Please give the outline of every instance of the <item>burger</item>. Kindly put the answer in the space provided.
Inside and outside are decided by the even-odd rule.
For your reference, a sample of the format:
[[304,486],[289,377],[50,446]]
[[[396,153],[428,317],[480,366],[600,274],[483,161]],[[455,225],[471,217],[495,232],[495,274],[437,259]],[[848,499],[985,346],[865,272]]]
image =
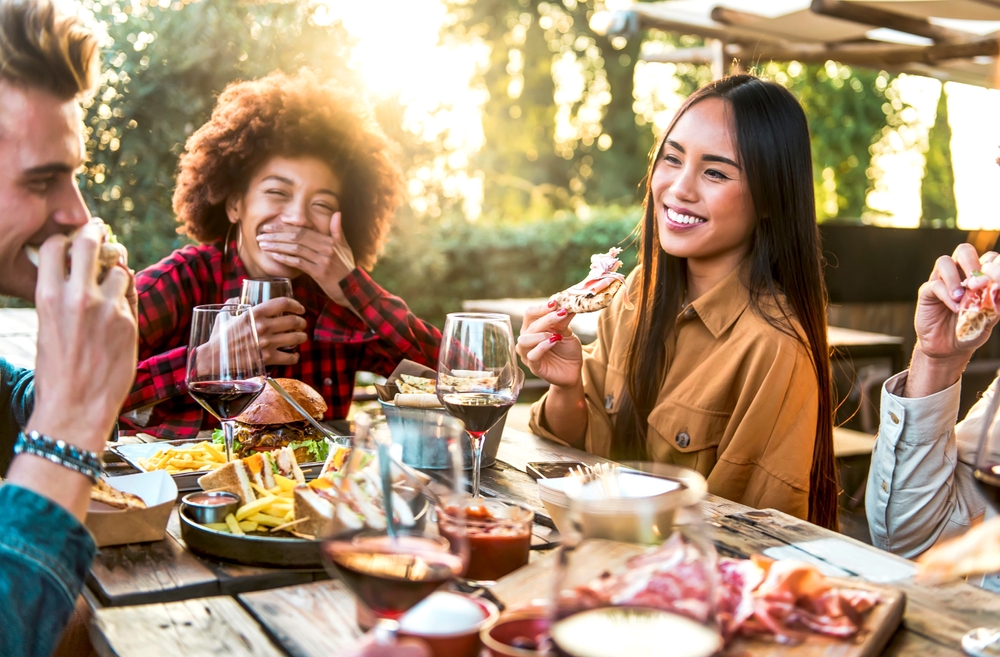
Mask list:
[[[123,264],[127,262],[127,251],[123,245],[119,243],[111,228],[99,218],[94,217],[89,221],[100,228],[102,236],[102,242],[98,252],[99,282],[103,281],[108,271],[120,263]],[[39,247],[34,245],[26,245],[24,249],[29,261],[37,267],[39,263]],[[70,265],[70,251],[67,249],[66,260],[67,270]],[[76,233],[76,231],[68,237],[72,240]]]
[[[325,462],[330,447],[324,437],[269,385],[263,390],[244,412],[235,419],[234,440],[234,451],[240,459],[259,451],[273,451],[286,446],[293,450],[297,463]],[[308,385],[298,380],[279,378],[277,382],[301,407],[315,419],[322,419],[327,409],[327,405],[319,393]]]

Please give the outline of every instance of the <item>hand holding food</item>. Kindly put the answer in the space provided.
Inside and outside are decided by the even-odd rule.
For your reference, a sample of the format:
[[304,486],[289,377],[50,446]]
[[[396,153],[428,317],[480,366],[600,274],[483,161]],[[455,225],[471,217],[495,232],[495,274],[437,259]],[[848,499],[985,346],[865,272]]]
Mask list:
[[[137,347],[136,321],[125,295],[130,283],[130,274],[122,267],[111,267],[102,283],[98,284],[99,256],[104,233],[96,224],[85,225],[71,242],[63,235],[52,236],[42,244],[35,301],[39,319],[35,376],[36,394],[35,411],[27,428],[67,439],[76,437],[78,446],[94,451],[100,451],[134,379]],[[66,278],[66,252],[72,244],[70,279]],[[66,426],[55,426],[57,417]]]
[[945,358],[968,355],[985,342],[996,319],[996,302],[1000,293],[1000,265],[994,262],[995,253],[989,251],[980,258],[972,245],[962,244],[957,247],[952,255],[939,258],[929,279],[919,290],[915,322],[918,347],[923,354],[933,358]]
[[330,234],[325,234],[307,227],[270,223],[265,225],[258,239],[261,250],[283,264],[301,271],[316,281],[330,299],[342,306],[350,306],[340,286],[340,282],[355,269],[353,253],[343,232],[341,212],[333,212],[330,221]]
[[517,339],[516,351],[524,363],[534,375],[554,385],[572,388],[580,382],[581,370],[583,360],[582,345],[579,339],[568,327],[573,316],[564,309],[555,309],[555,302],[550,301],[548,306],[536,306],[526,309],[521,331]]

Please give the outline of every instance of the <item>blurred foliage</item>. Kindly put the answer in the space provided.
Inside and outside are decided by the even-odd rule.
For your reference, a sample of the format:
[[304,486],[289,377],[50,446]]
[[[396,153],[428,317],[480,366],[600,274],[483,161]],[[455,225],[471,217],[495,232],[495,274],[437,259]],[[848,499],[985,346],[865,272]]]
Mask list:
[[373,277],[387,289],[404,298],[416,314],[441,327],[446,313],[461,310],[461,300],[471,299],[517,297],[546,297],[582,280],[589,270],[590,256],[617,245],[623,248],[621,271],[627,274],[636,266],[637,251],[632,242],[632,232],[641,219],[641,210],[635,207],[606,206],[585,220],[570,212],[560,212],[557,216],[512,223],[484,218],[476,222],[462,220],[418,221],[407,226],[404,236],[397,234],[389,244],[386,254],[374,268]]
[[86,138],[90,158],[83,186],[95,214],[106,219],[129,249],[132,267],[141,268],[157,261],[187,241],[177,234],[171,200],[178,157],[189,134],[208,119],[218,94],[232,80],[259,77],[277,69],[291,73],[306,65],[329,75],[348,76],[349,37],[339,24],[322,25],[326,10],[312,2],[249,2],[242,0],[161,3],[130,0],[84,0],[83,5],[105,26],[111,41],[104,49],[105,69],[102,85],[86,114]]
[[950,145],[952,133],[948,120],[947,97],[943,84],[937,105],[935,122],[928,135],[928,147],[925,154],[926,166],[921,185],[921,201],[922,209],[921,226],[937,228],[957,228],[957,211],[953,187],[954,178]]

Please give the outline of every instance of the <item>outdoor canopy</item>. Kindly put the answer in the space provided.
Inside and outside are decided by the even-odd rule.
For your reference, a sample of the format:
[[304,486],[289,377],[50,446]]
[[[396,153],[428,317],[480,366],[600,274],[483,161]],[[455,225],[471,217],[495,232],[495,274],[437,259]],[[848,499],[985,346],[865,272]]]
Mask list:
[[723,66],[736,62],[742,70],[770,60],[822,63],[828,60],[988,87],[1000,88],[996,64],[1000,45],[1000,0],[812,0],[673,0],[663,2],[634,4],[622,11],[595,13],[590,26],[598,33],[614,36],[633,37],[643,30],[656,29],[702,36],[708,40],[706,47],[642,54],[644,61],[712,63],[720,76]]

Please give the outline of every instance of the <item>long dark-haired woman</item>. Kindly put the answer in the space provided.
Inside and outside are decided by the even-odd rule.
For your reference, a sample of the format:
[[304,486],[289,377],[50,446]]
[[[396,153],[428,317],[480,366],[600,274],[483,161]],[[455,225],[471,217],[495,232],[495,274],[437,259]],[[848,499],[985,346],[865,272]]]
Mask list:
[[832,396],[826,332],[826,298],[815,213],[808,125],[800,104],[779,84],[740,74],[713,83],[692,95],[672,121],[650,163],[641,236],[641,265],[628,278],[627,291],[636,308],[627,310],[621,292],[599,320],[598,340],[584,349],[569,328],[570,315],[553,307],[535,307],[526,314],[517,352],[534,373],[552,384],[547,394],[533,407],[532,427],[538,433],[613,459],[648,459],[691,467],[707,476],[710,492],[755,507],[773,507],[827,527],[836,527],[836,489],[832,444]]

